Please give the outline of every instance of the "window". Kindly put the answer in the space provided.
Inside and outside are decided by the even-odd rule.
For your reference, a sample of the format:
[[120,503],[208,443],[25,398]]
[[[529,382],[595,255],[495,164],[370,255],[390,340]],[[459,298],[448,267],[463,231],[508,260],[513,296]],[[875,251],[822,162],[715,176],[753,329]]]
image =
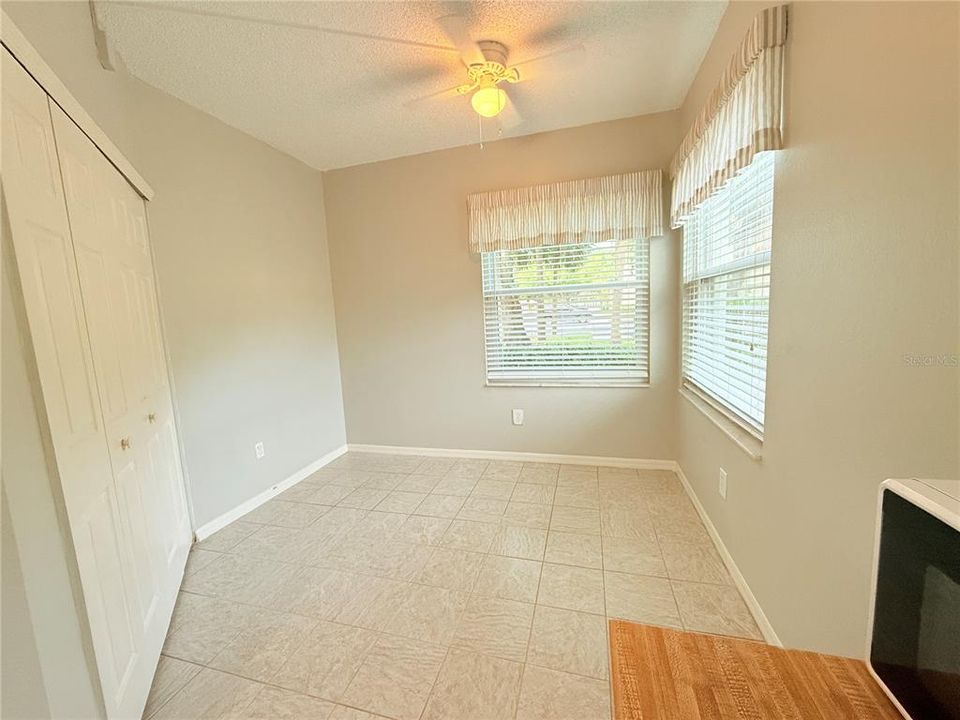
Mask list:
[[764,420],[774,169],[773,153],[759,153],[752,163],[701,204],[686,221],[683,232],[683,300],[682,369],[684,385],[693,387],[758,436],[762,436]]
[[563,244],[482,253],[486,365],[487,381],[491,384],[645,384],[649,381],[648,354],[649,299],[648,240],[625,239],[581,244]]

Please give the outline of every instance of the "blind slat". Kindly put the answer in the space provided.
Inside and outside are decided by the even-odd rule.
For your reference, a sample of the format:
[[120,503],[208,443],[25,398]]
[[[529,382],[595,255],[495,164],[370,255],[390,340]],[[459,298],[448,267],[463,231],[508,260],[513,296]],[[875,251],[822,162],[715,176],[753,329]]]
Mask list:
[[683,230],[683,255],[682,366],[683,378],[727,408],[759,432],[763,431],[764,418],[772,229],[774,161],[772,153],[760,153],[751,164],[700,205],[687,220]]
[[593,243],[558,245],[483,253],[484,335],[488,381],[592,380],[648,382],[649,249],[647,240],[616,240]]

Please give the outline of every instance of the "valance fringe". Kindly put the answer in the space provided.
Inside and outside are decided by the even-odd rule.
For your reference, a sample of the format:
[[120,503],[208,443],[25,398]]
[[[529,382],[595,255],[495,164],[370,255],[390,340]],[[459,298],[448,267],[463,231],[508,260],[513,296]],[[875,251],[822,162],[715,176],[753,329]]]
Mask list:
[[783,109],[782,104],[785,45],[787,35],[788,5],[765,9],[754,19],[749,30],[671,161],[670,171],[673,182],[671,206],[671,225],[679,228],[696,207],[738,172],[749,164],[758,152],[783,148]]
[[659,169],[613,176],[571,181],[468,195],[470,251],[477,253],[550,245],[598,242],[617,237],[647,238],[663,234],[662,200],[662,173]]

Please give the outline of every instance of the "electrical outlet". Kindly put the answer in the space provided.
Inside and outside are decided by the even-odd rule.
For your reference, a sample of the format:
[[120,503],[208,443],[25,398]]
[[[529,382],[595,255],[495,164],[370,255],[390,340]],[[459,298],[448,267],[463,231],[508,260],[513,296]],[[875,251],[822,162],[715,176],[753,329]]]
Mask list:
[[519,426],[523,425],[524,421],[524,409],[512,409],[512,422],[514,426]]
[[258,460],[263,458],[265,454],[264,446],[263,442],[259,442],[255,444],[255,455]]
[[722,468],[720,468],[719,479],[719,493],[722,499],[726,500],[727,490],[727,472]]

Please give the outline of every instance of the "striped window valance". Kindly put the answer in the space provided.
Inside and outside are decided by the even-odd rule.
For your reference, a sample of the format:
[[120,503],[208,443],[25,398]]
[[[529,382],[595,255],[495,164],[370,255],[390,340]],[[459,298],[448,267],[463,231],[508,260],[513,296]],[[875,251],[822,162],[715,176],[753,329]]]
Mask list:
[[785,41],[787,36],[788,5],[767,8],[757,16],[725,70],[718,85],[713,91],[682,142],[670,165],[672,180],[671,225],[678,228],[698,206],[728,180],[748,165],[758,152],[783,148],[783,124],[782,97]]
[[469,244],[471,252],[480,253],[552,245],[591,243],[617,238],[644,239],[663,234],[662,203],[662,174],[659,169],[613,176],[571,181],[469,195],[467,199],[469,214]]

